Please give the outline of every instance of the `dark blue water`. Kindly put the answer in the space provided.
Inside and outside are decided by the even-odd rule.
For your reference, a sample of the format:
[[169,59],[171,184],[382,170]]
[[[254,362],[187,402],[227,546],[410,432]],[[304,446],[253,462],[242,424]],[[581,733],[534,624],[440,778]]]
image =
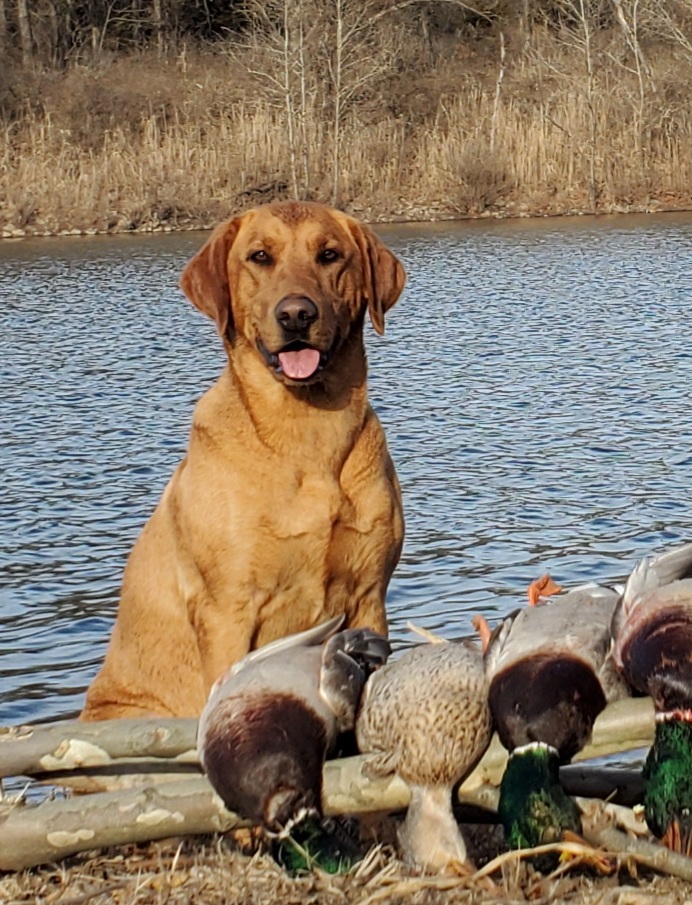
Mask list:
[[[471,632],[470,616],[482,611],[491,621],[523,602],[527,583],[548,569],[562,584],[624,575],[639,556],[692,537],[692,215],[402,227],[380,232],[408,266],[409,288],[389,317],[384,339],[368,331],[371,398],[383,422],[404,491],[407,533],[403,557],[390,587],[388,604],[394,641],[406,644],[408,620],[451,637]],[[117,606],[118,588],[126,555],[184,451],[194,403],[223,367],[223,352],[213,326],[188,304],[176,286],[181,267],[207,237],[192,235],[32,241],[0,244],[0,724],[54,717],[80,708],[85,688],[100,664]]]

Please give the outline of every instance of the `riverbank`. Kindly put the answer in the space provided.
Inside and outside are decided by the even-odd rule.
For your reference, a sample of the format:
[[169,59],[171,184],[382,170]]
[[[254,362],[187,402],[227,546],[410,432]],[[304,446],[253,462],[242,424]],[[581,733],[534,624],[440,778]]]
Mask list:
[[281,62],[265,47],[222,44],[183,49],[163,58],[149,51],[73,65],[58,72],[36,66],[7,76],[15,103],[0,136],[0,234],[4,237],[167,231],[205,228],[254,204],[278,198],[301,197],[328,202],[370,222],[692,210],[692,53],[659,35],[634,44],[617,28],[588,32],[536,28],[528,44],[518,35],[496,31],[439,45],[431,61],[422,61],[418,47],[379,60],[377,72],[362,71],[362,91],[342,94],[340,107],[315,77],[304,93],[281,95],[276,86]]
[[[544,877],[518,858],[510,858],[489,877],[477,880],[462,876],[417,874],[395,858],[391,844],[377,845],[348,875],[334,876],[315,869],[292,878],[265,853],[247,854],[229,837],[171,839],[139,846],[125,846],[98,853],[85,853],[61,863],[0,877],[0,897],[11,905],[40,901],[57,905],[123,903],[129,905],[187,905],[194,900],[210,905],[250,905],[271,902],[284,905],[301,902],[317,905],[390,905],[407,901],[414,905],[478,905],[482,902],[507,905],[560,905],[679,905],[689,899],[689,883],[643,869],[625,855],[613,861],[612,872],[603,877],[576,858],[568,859],[552,874]],[[479,865],[497,850],[497,831],[486,825],[465,828],[470,853]]]
[[[0,233],[0,239],[17,240],[29,238],[82,237],[102,235],[171,233],[184,232],[211,231],[222,217],[218,220],[208,221],[187,218],[174,224],[150,222],[144,225],[132,226],[124,224],[102,229],[92,227],[48,228],[43,225],[28,225],[23,228],[15,227],[13,223],[7,223]],[[550,211],[512,210],[483,211],[477,214],[460,214],[450,211],[420,208],[387,215],[383,215],[373,211],[358,211],[355,215],[364,222],[375,224],[422,223],[450,222],[476,219],[493,219],[497,220],[553,218],[594,215],[591,211],[579,209]],[[626,215],[656,213],[680,213],[692,210],[692,201],[682,201],[681,206],[669,205],[652,200],[640,207],[633,206],[597,211],[596,216],[618,214]],[[231,208],[225,216],[233,216],[246,208]]]

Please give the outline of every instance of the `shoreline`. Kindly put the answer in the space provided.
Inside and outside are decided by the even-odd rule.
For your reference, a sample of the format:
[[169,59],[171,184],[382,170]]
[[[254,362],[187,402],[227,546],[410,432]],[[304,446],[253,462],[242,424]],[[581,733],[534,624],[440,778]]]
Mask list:
[[[615,206],[611,209],[594,211],[582,209],[550,210],[502,209],[463,214],[451,211],[429,210],[414,210],[409,214],[375,215],[371,212],[344,211],[355,218],[371,225],[423,224],[464,222],[482,220],[526,220],[557,219],[575,217],[629,216],[647,214],[692,213],[692,203],[669,205],[653,201],[643,205]],[[191,219],[178,223],[152,223],[129,227],[120,225],[106,229],[74,227],[50,230],[39,226],[15,227],[12,223],[0,228],[0,240],[17,241],[25,239],[166,234],[187,232],[210,231],[225,217],[209,221]],[[242,214],[245,210],[267,201],[253,203],[229,212],[228,217]]]

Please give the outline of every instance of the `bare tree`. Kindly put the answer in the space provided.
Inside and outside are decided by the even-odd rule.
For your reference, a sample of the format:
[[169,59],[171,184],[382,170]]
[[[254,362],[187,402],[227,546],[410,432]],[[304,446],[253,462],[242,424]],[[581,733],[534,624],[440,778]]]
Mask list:
[[154,31],[157,49],[160,57],[163,55],[165,49],[164,32],[164,21],[162,5],[164,0],[152,0],[152,23]]
[[504,34],[501,30],[500,35],[500,59],[496,83],[490,134],[489,147],[492,153],[495,149],[495,138],[500,105],[501,93],[505,72],[505,62],[506,56]]
[[341,149],[344,119],[355,103],[360,99],[386,74],[392,71],[403,37],[402,29],[392,20],[382,22],[382,4],[374,0],[332,0],[323,6],[328,15],[325,24],[333,21],[333,28],[324,29],[322,47],[330,77],[331,96],[329,100],[331,109],[332,153],[332,203],[336,205],[339,194]]
[[7,42],[7,17],[5,0],[0,0],[0,55],[4,56],[6,52]]
[[22,60],[25,66],[29,65],[33,58],[33,42],[31,24],[28,4],[28,0],[17,0],[17,10],[18,28],[20,39],[20,43],[22,54]]
[[250,50],[256,64],[248,73],[258,82],[267,98],[283,111],[285,122],[290,164],[290,182],[293,196],[297,198],[306,197],[309,193],[310,158],[308,136],[309,108],[312,104],[318,81],[315,73],[310,70],[311,57],[306,48],[314,41],[315,22],[306,15],[304,0],[248,0],[244,8],[251,25],[251,35],[247,46],[238,45],[245,50]]
[[595,211],[597,198],[596,167],[598,130],[595,103],[594,63],[592,49],[592,31],[588,13],[588,6],[586,0],[578,0],[578,21],[583,36],[582,47],[586,76],[586,101],[589,114],[590,135],[589,150],[589,200],[591,209]]
[[667,0],[663,2],[659,0],[645,0],[639,4],[639,12],[640,28],[650,36],[666,42],[673,45],[688,58],[692,58],[692,0]]

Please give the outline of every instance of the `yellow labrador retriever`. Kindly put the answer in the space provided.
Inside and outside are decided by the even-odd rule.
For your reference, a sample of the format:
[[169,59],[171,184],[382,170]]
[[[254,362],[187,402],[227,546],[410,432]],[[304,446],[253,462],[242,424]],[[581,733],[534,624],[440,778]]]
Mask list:
[[215,678],[250,650],[343,613],[348,626],[367,626],[386,633],[385,592],[402,547],[403,519],[399,486],[380,423],[367,400],[363,328],[366,308],[377,332],[383,333],[385,312],[397,301],[406,280],[403,266],[370,230],[344,214],[317,204],[288,202],[261,206],[218,226],[182,272],[181,287],[193,304],[215,321],[228,355],[228,367],[196,406],[187,455],[179,465],[131,553],[125,571],[118,614],[104,663],[88,691],[83,717],[90,720],[158,714],[169,716],[199,716]]

